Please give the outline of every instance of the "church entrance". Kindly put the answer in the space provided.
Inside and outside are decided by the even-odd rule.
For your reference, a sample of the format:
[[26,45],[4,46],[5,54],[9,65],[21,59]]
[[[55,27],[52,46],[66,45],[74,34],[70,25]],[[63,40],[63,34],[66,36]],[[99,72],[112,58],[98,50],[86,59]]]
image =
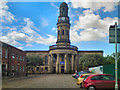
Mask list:
[[64,66],[61,66],[61,73],[64,73]]

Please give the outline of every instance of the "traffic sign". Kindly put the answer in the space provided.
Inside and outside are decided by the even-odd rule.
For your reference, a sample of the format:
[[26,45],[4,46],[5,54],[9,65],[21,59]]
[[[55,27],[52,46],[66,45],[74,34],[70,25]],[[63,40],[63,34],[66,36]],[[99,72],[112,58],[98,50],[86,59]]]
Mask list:
[[[109,29],[109,43],[115,43],[115,25],[111,25]],[[117,28],[117,43],[120,43],[120,28]]]

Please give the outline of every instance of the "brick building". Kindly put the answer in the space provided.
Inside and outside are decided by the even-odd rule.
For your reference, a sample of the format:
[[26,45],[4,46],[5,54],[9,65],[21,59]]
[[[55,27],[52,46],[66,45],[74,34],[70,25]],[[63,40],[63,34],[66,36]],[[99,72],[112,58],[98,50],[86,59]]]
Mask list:
[[2,75],[4,76],[8,75],[6,76],[10,75],[17,76],[21,76],[26,75],[26,56],[25,52],[17,48],[5,43],[0,41],[0,46],[1,46],[0,50],[1,54],[1,58],[2,62],[1,60],[2,64],[1,62],[2,66]]

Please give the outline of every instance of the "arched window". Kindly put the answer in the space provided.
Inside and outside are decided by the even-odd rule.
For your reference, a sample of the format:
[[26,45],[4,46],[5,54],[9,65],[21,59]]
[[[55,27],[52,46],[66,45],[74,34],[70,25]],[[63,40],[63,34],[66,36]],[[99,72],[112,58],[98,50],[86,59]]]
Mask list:
[[69,35],[69,33],[67,29],[66,31],[66,35]]
[[45,56],[45,65],[49,64],[48,63],[48,56]]
[[58,36],[60,34],[60,30],[58,30]]
[[62,35],[64,35],[64,30],[62,30]]

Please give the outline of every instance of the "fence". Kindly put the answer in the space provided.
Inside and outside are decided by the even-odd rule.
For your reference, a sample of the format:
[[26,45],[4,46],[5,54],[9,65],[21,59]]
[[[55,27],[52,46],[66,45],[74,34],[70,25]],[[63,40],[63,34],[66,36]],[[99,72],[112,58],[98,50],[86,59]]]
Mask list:
[[[115,64],[109,64],[107,65],[103,65],[103,73],[113,75],[111,76],[115,76]],[[118,63],[118,77],[120,80],[120,63]]]

